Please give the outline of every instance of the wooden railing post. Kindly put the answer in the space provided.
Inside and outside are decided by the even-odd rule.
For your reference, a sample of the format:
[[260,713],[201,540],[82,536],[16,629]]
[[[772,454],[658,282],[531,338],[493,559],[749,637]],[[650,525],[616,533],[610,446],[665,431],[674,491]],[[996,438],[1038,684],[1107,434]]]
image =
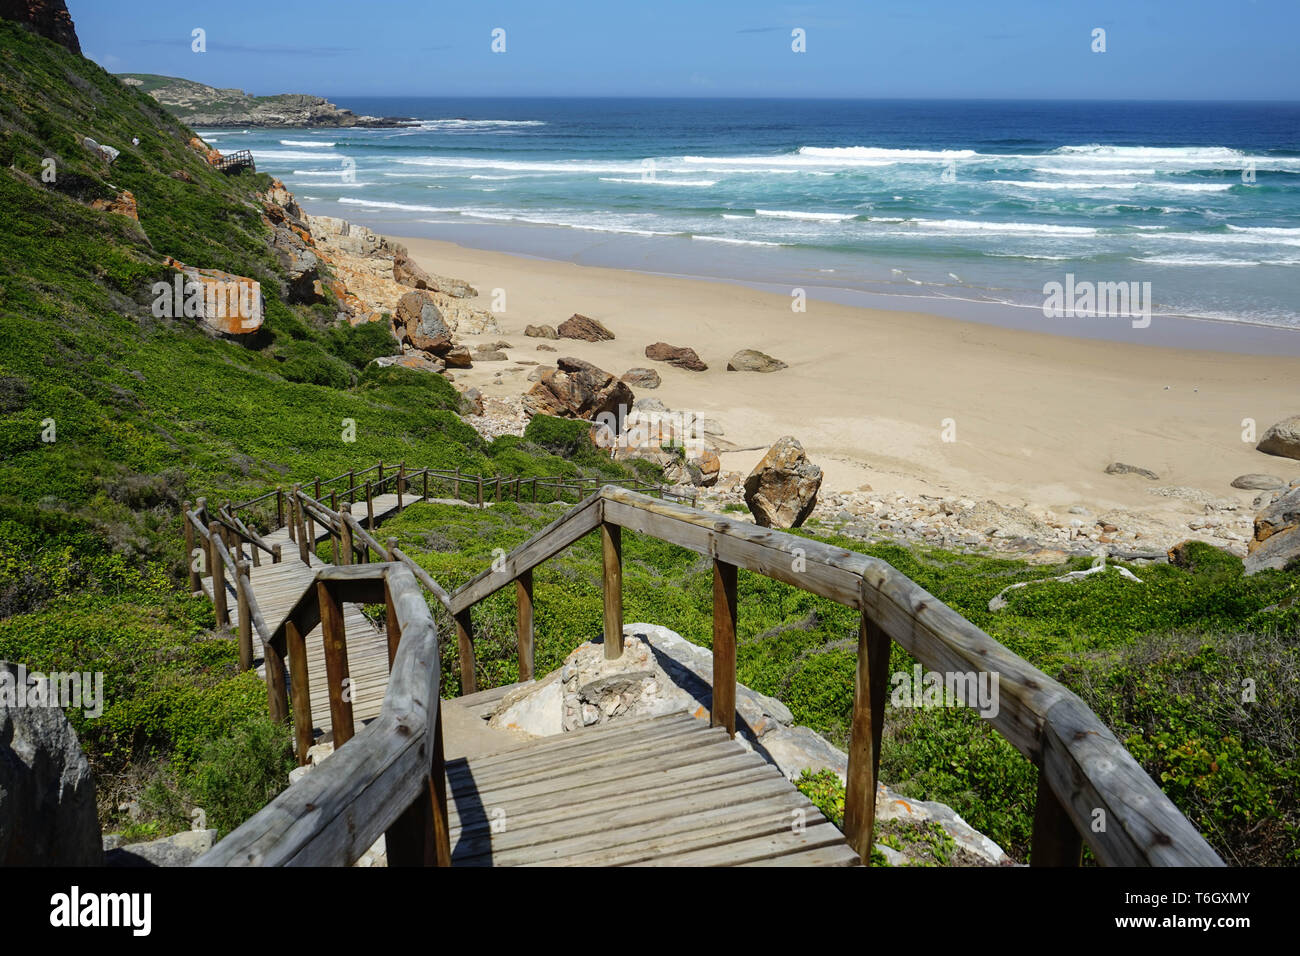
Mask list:
[[311,706],[306,641],[291,617],[285,621],[285,637],[289,663],[294,730],[298,765],[303,767],[308,761],[307,751],[313,744],[313,724]]
[[195,539],[193,523],[191,517],[191,507],[189,501],[184,501],[182,511],[182,517],[185,552],[185,559],[188,570],[189,589],[192,595],[201,591],[201,580],[199,572],[195,568]]
[[[385,619],[386,633],[388,648],[388,664],[390,674],[397,654],[401,635],[395,607],[387,580],[386,578],[384,587],[386,615]],[[397,548],[398,538],[389,536],[386,540],[385,545],[387,553],[385,557],[389,562],[398,560],[393,552]]]
[[453,489],[452,498],[457,500],[460,499],[460,475],[461,469],[459,465],[455,469],[453,481]]
[[470,608],[466,608],[454,616],[457,634],[462,696],[475,693],[477,689],[475,673],[475,657],[472,638],[472,616]]
[[289,540],[297,543],[298,539],[297,512],[297,500],[291,493],[288,498],[288,534]]
[[336,750],[349,740],[354,734],[352,695],[342,606],[324,581],[316,581],[317,593],[320,610],[321,626],[327,675],[329,702],[334,746]]
[[890,649],[890,637],[863,611],[860,620],[854,702],[848,759],[843,832],[864,865],[869,865],[873,846],[876,797]]
[[272,643],[267,643],[264,647],[264,662],[268,699],[268,709],[271,719],[278,723],[289,722],[289,704],[285,676],[285,666],[283,657],[277,647]]
[[239,667],[240,673],[251,669],[253,660],[252,625],[248,595],[247,562],[238,559],[235,568],[235,579],[236,585]]
[[384,474],[384,468],[382,460],[379,460],[377,467],[377,482],[381,484],[383,480]]
[[534,676],[534,616],[533,593],[533,573],[531,568],[520,573],[516,581],[517,611],[517,636],[519,667],[519,682],[532,680]]
[[1068,814],[1064,809],[1052,789],[1046,772],[1040,769],[1038,783],[1029,862],[1031,867],[1079,867],[1082,861],[1082,838]]
[[483,479],[481,473],[477,477],[477,503],[478,507],[482,508],[484,503],[483,494]]
[[733,739],[736,731],[735,703],[736,699],[736,632],[737,566],[714,559],[713,565],[713,681],[710,726],[724,726]]
[[348,474],[349,484],[349,492],[355,491],[355,470],[349,470]]
[[272,564],[278,564],[282,562],[282,546],[280,543],[276,543],[272,549]]
[[397,508],[398,512],[402,511],[403,505],[404,479],[404,462],[399,464],[399,468],[396,480]]
[[371,481],[367,480],[365,484],[365,488],[367,511],[367,529],[372,535],[374,531],[374,513]]
[[537,502],[537,479],[538,478],[534,477],[531,482],[532,502],[535,503]]
[[[331,527],[331,546],[332,562],[335,564],[340,564],[340,547],[341,533],[337,533]],[[337,492],[331,492],[331,510],[338,514],[339,512],[337,498]]]
[[285,526],[284,505],[284,495],[282,487],[277,486],[276,491],[277,527],[277,529]]
[[209,523],[208,531],[210,582],[217,626],[228,626],[230,622],[227,605],[223,562],[219,548],[220,536],[220,525],[214,521]]
[[321,501],[321,480],[318,475],[314,480],[314,491],[313,498],[317,501]]
[[311,545],[308,539],[307,527],[304,507],[300,497],[301,493],[299,485],[295,484],[293,490],[294,513],[296,517],[298,535],[297,542],[299,546],[300,558],[304,564],[310,565],[310,556]]
[[351,515],[351,506],[348,502],[342,505],[342,519],[340,523],[340,540],[341,564],[348,565],[355,563],[355,555],[352,537],[352,530],[348,519]]
[[425,787],[414,803],[403,813],[385,833],[385,844],[389,867],[439,866],[450,867],[451,856],[440,701],[436,698],[429,703],[433,709],[431,730],[430,767]]
[[621,582],[622,578],[621,563],[621,526],[602,521],[601,528],[603,563],[602,585],[605,659],[612,660],[620,658],[623,651],[623,616]]

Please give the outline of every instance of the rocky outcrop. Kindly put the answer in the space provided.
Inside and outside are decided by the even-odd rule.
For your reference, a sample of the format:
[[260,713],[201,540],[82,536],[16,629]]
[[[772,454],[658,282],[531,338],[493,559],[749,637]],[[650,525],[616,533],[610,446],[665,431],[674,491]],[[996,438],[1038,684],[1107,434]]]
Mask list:
[[652,369],[638,367],[630,369],[622,376],[621,380],[636,388],[647,389],[656,389],[661,385],[661,379],[659,373]]
[[0,0],[0,18],[15,21],[36,33],[59,44],[75,54],[81,55],[81,49],[72,19],[63,0]]
[[585,361],[574,358],[559,358],[556,369],[543,368],[538,380],[524,397],[524,409],[531,415],[540,413],[559,417],[587,419],[606,413],[614,414],[620,421],[633,402],[634,396],[630,387],[607,372]]
[[525,327],[524,332],[526,337],[541,338],[553,340],[558,338],[558,334],[555,328],[547,324],[537,325],[530,324]]
[[1294,459],[1300,459],[1300,416],[1292,416],[1271,426],[1265,433],[1255,448],[1267,454]]
[[147,93],[172,115],[191,128],[206,127],[265,127],[282,128],[305,127],[341,128],[362,127],[390,127],[402,125],[408,121],[391,117],[359,116],[320,97],[301,94],[284,94],[269,96],[254,96],[236,88],[220,89],[185,79],[144,74],[118,74],[124,84],[138,88]]
[[121,151],[113,147],[99,143],[91,137],[87,136],[82,138],[82,144],[87,150],[96,155],[106,163],[111,164],[117,159]]
[[1266,569],[1282,570],[1293,561],[1300,559],[1300,487],[1296,487],[1277,498],[1256,516],[1254,522],[1254,537],[1248,544],[1248,553],[1243,563],[1247,575]]
[[48,703],[50,690],[40,692],[41,684],[24,669],[0,660],[0,866],[99,866],[103,860],[93,777],[77,736],[62,709]]
[[1159,476],[1155,473],[1147,469],[1119,462],[1113,462],[1105,468],[1105,473],[1112,475],[1125,475],[1130,474],[1137,475],[1152,480],[1158,480]]
[[645,356],[655,361],[662,361],[679,368],[692,371],[705,371],[708,367],[699,357],[693,348],[685,347],[675,347],[661,341],[645,347]]
[[466,281],[428,273],[411,258],[405,247],[399,244],[392,244],[393,256],[393,279],[399,284],[415,288],[432,290],[454,298],[472,298],[478,295],[477,290]]
[[431,372],[441,372],[447,367],[444,360],[419,351],[413,351],[396,355],[378,357],[372,360],[370,364],[380,368],[389,367],[398,367]]
[[809,461],[800,443],[791,436],[784,436],[775,442],[744,482],[745,502],[759,525],[783,529],[801,526],[816,506],[817,496],[822,480],[822,470]]
[[558,337],[580,340],[591,342],[611,340],[615,338],[614,334],[598,321],[589,317],[575,313],[571,318],[560,324],[556,330]]
[[727,363],[727,371],[749,371],[763,373],[768,373],[787,368],[787,364],[760,351],[749,349],[743,349],[736,352]]

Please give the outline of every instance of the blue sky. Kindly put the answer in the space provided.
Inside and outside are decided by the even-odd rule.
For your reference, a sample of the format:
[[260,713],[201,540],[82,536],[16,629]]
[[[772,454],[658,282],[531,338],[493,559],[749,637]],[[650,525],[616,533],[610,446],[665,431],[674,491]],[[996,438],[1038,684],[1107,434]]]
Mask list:
[[[350,0],[224,0],[220,4],[159,0],[67,0],[86,54],[113,72],[157,72],[257,93],[302,92],[334,97],[353,95],[495,96],[554,95],[1148,99],[1300,99],[1300,68],[1296,63],[1300,3],[1295,0],[862,0],[808,4],[767,3],[762,0],[604,0],[600,2],[383,0],[371,5]],[[191,51],[193,29],[205,29],[207,52]],[[790,50],[795,27],[806,32],[806,53]],[[505,53],[491,52],[494,28],[505,29]],[[1105,29],[1106,53],[1091,51],[1096,28]]]

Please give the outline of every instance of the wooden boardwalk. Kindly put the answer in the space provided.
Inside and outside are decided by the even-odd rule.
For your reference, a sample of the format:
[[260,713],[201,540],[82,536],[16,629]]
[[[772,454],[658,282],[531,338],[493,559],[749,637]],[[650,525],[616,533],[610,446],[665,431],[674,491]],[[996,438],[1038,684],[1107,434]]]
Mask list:
[[[378,716],[387,689],[388,673],[387,637],[363,613],[359,605],[344,604],[344,619],[354,720],[359,724]],[[317,569],[326,564],[309,552],[310,565],[302,563],[297,543],[289,539],[287,527],[264,536],[268,546],[281,545],[282,562],[249,569],[249,580],[264,621],[274,631],[306,590],[311,586]],[[320,735],[331,728],[324,649],[318,625],[306,638],[312,719],[315,729]],[[376,523],[398,512],[397,494],[386,494],[373,499]],[[227,602],[232,627],[238,628],[238,603],[232,578],[226,577]],[[254,631],[254,655],[259,675],[266,679],[261,644]],[[317,542],[328,538],[328,530],[318,523],[313,531]],[[404,494],[402,500],[402,509],[422,500],[418,495]],[[211,599],[212,577],[202,578],[203,592]],[[365,524],[364,509],[358,517]]]
[[[501,753],[456,757],[446,763],[453,866],[751,865],[859,865],[859,858],[839,831],[775,767],[729,738],[727,731],[684,713],[617,722],[519,744]],[[444,706],[467,706],[458,701],[444,701]]]

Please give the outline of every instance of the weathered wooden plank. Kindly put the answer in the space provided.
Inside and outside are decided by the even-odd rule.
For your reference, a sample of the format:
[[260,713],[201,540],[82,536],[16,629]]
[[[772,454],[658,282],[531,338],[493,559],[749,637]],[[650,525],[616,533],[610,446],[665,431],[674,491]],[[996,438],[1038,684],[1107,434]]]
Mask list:
[[1082,838],[1054,793],[1046,773],[1040,770],[1039,774],[1031,844],[1030,865],[1037,867],[1076,867],[1081,864]]
[[600,523],[600,495],[598,491],[535,534],[505,557],[502,570],[486,569],[452,593],[452,608],[454,613],[474,605],[516,579],[521,571],[532,568],[567,548],[572,543],[598,527]]
[[523,571],[516,580],[518,669],[520,682],[530,680],[534,677],[534,618],[533,595],[533,573],[531,568]]
[[615,660],[622,656],[623,648],[623,625],[621,528],[617,525],[602,520],[601,527],[602,553],[602,591],[604,656],[606,660]]
[[346,640],[341,604],[324,581],[318,581],[316,585],[317,600],[320,611],[322,635],[324,646],[332,730],[335,749],[341,748],[354,734],[354,728],[347,655]]
[[832,845],[791,853],[781,856],[748,861],[736,865],[750,867],[781,867],[804,866],[833,867],[848,867],[861,865],[858,856],[849,846]]
[[[632,865],[637,866],[726,866],[791,855],[809,850],[844,844],[843,834],[814,809],[809,815],[809,823],[797,833],[792,827],[780,832],[727,843],[722,845],[683,852],[666,853]],[[820,818],[819,822],[813,822],[813,814]]]

